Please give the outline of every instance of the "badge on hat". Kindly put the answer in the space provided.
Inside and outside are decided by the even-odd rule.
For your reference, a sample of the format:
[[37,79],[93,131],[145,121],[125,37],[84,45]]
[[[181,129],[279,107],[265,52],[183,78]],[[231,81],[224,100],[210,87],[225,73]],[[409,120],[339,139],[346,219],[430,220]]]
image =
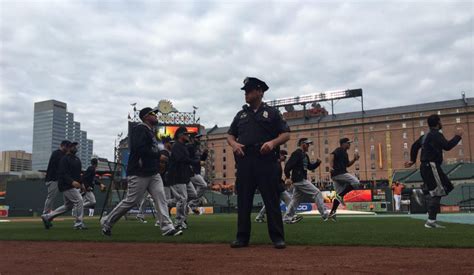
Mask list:
[[263,117],[266,118],[268,118],[268,112],[266,111],[263,112]]
[[247,113],[243,112],[240,117],[240,119],[242,119],[247,117]]

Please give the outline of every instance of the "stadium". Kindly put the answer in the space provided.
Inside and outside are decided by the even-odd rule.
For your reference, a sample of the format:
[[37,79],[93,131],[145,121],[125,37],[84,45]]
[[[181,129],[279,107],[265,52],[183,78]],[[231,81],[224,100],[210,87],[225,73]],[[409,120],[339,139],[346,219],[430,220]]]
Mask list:
[[[215,152],[232,152],[231,148],[222,145],[221,128],[207,129],[206,147],[211,147],[211,156],[204,167],[205,177],[210,184],[197,215],[190,212],[189,229],[179,238],[162,237],[154,224],[155,214],[152,202],[147,203],[145,209],[147,223],[139,223],[136,218],[137,208],[132,209],[119,223],[111,239],[100,235],[99,216],[109,211],[125,196],[127,182],[122,176],[128,154],[125,137],[117,147],[117,162],[108,163],[95,175],[108,187],[107,192],[94,191],[97,199],[96,216],[84,218],[89,230],[70,231],[71,218],[65,216],[55,221],[53,229],[43,230],[39,217],[46,192],[42,184],[43,178],[29,177],[4,179],[3,209],[0,227],[3,251],[9,251],[2,256],[3,268],[23,263],[22,273],[41,271],[70,272],[72,266],[77,265],[76,254],[81,251],[80,261],[98,273],[119,270],[123,272],[220,273],[234,273],[255,272],[263,267],[270,273],[286,272],[329,273],[400,272],[425,273],[427,267],[441,260],[448,264],[439,273],[453,273],[452,266],[462,262],[455,273],[469,273],[474,267],[471,260],[474,243],[474,213],[474,169],[469,145],[464,143],[467,149],[462,161],[443,165],[443,169],[455,185],[455,189],[443,201],[439,220],[448,228],[430,231],[422,226],[426,217],[426,202],[420,190],[422,180],[418,169],[405,169],[400,167],[399,152],[390,161],[395,166],[387,167],[387,151],[380,154],[372,161],[383,163],[378,167],[384,175],[394,169],[390,178],[361,178],[361,185],[346,196],[346,204],[340,209],[337,222],[321,220],[314,203],[301,203],[297,210],[304,218],[299,224],[285,224],[285,233],[289,247],[282,253],[274,253],[266,231],[266,223],[253,223],[251,245],[246,251],[229,250],[228,243],[233,239],[236,221],[237,204],[231,175],[228,179],[215,167],[234,167],[231,161],[219,162],[222,156]],[[445,121],[453,116],[462,118],[464,128],[473,128],[473,98],[416,106],[396,107],[409,120],[414,112],[427,114],[439,111]],[[329,208],[335,196],[332,185],[322,171],[312,173],[313,183],[322,190],[326,204]],[[379,116],[395,115],[389,110],[382,114],[376,110],[367,110],[364,119],[371,122],[361,127],[360,136],[368,135],[366,147],[370,148],[372,128],[381,128],[368,115],[375,112]],[[304,122],[301,127],[289,117],[288,121],[292,128],[311,126],[304,132],[294,130],[295,139],[304,135],[313,137],[328,129],[311,129],[312,123],[293,116]],[[402,182],[406,187],[402,193],[401,210],[395,212],[391,187],[392,182]],[[254,198],[254,213],[251,221],[263,204],[262,197],[257,193]],[[347,119],[348,115],[343,113],[328,118],[314,117],[308,119],[328,120]],[[67,255],[70,260],[61,261],[60,266],[54,261],[42,261],[45,256],[50,259]],[[177,122],[168,120],[160,134],[167,134]],[[358,170],[360,175],[370,174],[362,164]],[[321,154],[326,146],[325,139],[321,138],[319,148]],[[190,124],[195,131],[206,131],[196,124]],[[286,149],[294,150],[291,139]],[[57,197],[55,204],[60,205],[63,198]],[[340,132],[338,128],[331,129],[337,136]],[[250,263],[242,270],[241,262]],[[395,265],[401,258],[404,266]],[[365,154],[369,160],[371,153],[370,149]],[[364,154],[364,147],[361,143],[359,150]],[[281,203],[282,212],[286,210],[286,205]],[[392,135],[398,130],[391,126]],[[374,175],[381,172],[372,169]],[[132,116],[129,123],[135,123]],[[371,129],[364,134],[364,128]],[[284,116],[292,116],[288,111]],[[188,113],[192,123],[194,118]],[[472,143],[472,138],[464,140]],[[407,141],[402,138],[398,143]],[[399,129],[402,137],[403,129]]]

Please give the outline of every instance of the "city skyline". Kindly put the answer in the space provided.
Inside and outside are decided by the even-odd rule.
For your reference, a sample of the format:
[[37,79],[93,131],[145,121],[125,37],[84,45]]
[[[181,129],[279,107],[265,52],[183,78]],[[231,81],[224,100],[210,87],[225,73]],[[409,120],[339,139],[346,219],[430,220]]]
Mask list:
[[74,114],[68,111],[66,103],[55,100],[49,100],[45,101],[35,102],[34,109],[34,118],[32,154],[32,169],[35,171],[46,171],[50,157],[52,152],[58,149],[63,140],[67,140],[78,143],[77,150],[77,156],[84,165],[88,165],[89,161],[92,157],[93,153],[93,141],[87,138],[87,132],[81,129],[81,123],[74,120]]

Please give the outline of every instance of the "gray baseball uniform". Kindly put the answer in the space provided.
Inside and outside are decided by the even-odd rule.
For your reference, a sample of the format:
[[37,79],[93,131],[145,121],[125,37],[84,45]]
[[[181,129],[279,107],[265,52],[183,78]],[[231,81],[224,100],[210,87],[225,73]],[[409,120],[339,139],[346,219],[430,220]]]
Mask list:
[[68,211],[75,209],[74,214],[75,220],[74,227],[77,227],[83,225],[83,199],[80,193],[79,189],[73,188],[68,190],[63,191],[64,204],[48,214],[44,214],[43,216],[50,221],[56,217],[63,214]]
[[[280,199],[285,203],[286,207],[289,207],[289,205],[291,201],[292,195],[287,191],[283,191],[280,195]],[[266,211],[265,205],[263,205],[260,211],[257,215],[256,219],[262,219],[265,217]]]
[[168,213],[168,209],[162,180],[160,174],[156,174],[148,177],[130,176],[128,178],[128,188],[126,197],[105,217],[101,221],[102,226],[107,229],[111,229],[113,225],[142,199],[146,191],[149,192],[155,202],[155,209],[161,226],[161,230],[163,233],[173,228],[173,225]]
[[283,218],[284,221],[289,221],[295,214],[296,210],[300,203],[305,202],[315,202],[317,206],[319,213],[323,216],[328,211],[324,203],[324,199],[320,190],[316,187],[310,182],[305,179],[301,181],[294,183],[294,190],[293,195],[291,201]]

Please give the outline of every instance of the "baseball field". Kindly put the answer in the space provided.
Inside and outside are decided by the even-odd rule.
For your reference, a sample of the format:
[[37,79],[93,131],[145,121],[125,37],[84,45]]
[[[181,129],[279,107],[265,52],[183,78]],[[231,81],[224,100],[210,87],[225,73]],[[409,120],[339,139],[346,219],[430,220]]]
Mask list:
[[113,229],[112,237],[102,237],[97,217],[86,219],[87,230],[73,230],[70,218],[56,220],[52,229],[45,230],[40,219],[15,219],[0,223],[0,274],[38,272],[42,273],[59,272],[125,273],[158,272],[185,273],[227,273],[266,272],[347,273],[441,273],[472,274],[474,270],[474,224],[441,223],[447,227],[443,229],[428,229],[423,227],[424,221],[406,216],[340,216],[337,222],[323,221],[318,216],[306,216],[300,223],[284,226],[288,248],[284,250],[273,249],[267,233],[267,224],[252,223],[251,247],[233,250],[227,245],[234,238],[236,227],[236,214],[189,216],[189,227],[181,237],[162,237],[152,218],[148,218],[148,224],[140,223],[132,217],[119,221]]

